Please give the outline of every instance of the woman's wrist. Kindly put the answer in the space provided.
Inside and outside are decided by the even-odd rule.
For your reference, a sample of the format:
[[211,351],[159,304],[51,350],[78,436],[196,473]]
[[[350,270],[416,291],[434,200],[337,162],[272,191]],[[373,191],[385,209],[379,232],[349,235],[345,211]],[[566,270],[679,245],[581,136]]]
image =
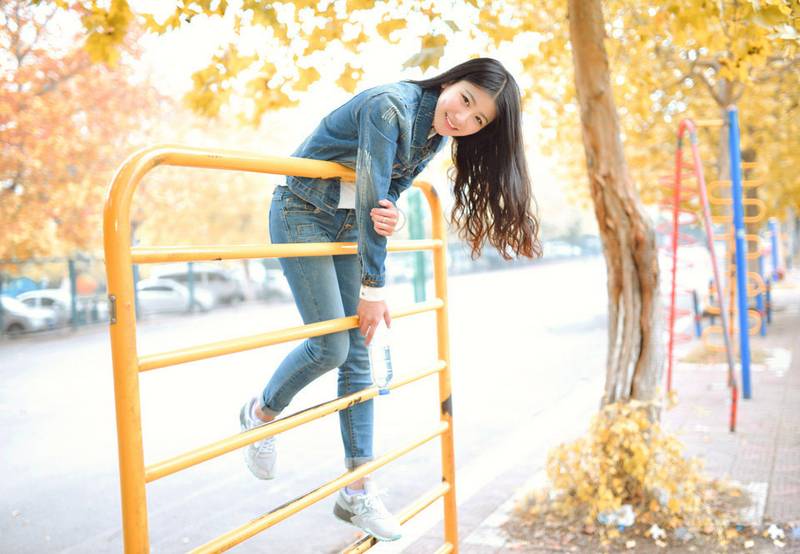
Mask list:
[[360,293],[359,295],[360,299],[373,302],[384,301],[386,300],[385,287],[370,287],[362,284],[360,289]]

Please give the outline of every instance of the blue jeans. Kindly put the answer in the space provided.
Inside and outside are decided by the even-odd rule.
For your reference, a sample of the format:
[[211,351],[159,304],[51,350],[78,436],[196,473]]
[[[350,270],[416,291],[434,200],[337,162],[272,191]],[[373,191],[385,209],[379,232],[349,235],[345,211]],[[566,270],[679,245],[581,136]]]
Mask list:
[[[372,385],[367,350],[361,332],[358,328],[307,339],[293,350],[280,364],[263,391],[260,407],[267,413],[278,415],[302,388],[326,372],[338,367],[338,396],[345,396]],[[354,315],[359,301],[361,271],[357,255],[281,258],[280,262],[303,320],[307,324]],[[355,210],[339,208],[332,217],[293,194],[284,186],[278,186],[274,192],[269,219],[271,243],[357,242]],[[369,400],[339,411],[340,426],[344,447],[346,468],[352,469],[373,459],[373,401]]]

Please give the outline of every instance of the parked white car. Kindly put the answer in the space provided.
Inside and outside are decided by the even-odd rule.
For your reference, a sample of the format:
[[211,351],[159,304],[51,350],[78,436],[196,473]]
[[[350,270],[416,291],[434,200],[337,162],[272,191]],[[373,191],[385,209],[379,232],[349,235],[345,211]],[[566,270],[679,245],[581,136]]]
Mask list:
[[53,311],[55,318],[56,326],[68,325],[71,314],[70,298],[69,294],[60,289],[41,289],[23,293],[17,296],[17,299],[30,308],[42,308]]
[[[188,288],[173,280],[169,279],[156,278],[142,280],[137,283],[137,294],[140,312],[146,314],[173,312],[185,312],[190,310],[190,296]],[[207,311],[214,307],[215,301],[213,294],[209,291],[195,286],[194,293],[194,309],[201,311]]]
[[[231,272],[221,267],[209,266],[201,264],[194,264],[192,268],[193,287],[195,291],[202,289],[209,291],[213,296],[215,303],[231,303],[237,301],[243,301],[245,297],[241,284],[234,277]],[[189,269],[187,264],[176,266],[172,263],[170,267],[154,269],[152,273],[153,278],[169,279],[177,282],[184,286],[188,287],[189,279]]]
[[55,328],[56,324],[56,316],[52,310],[41,308],[31,308],[15,298],[7,296],[0,296],[0,304],[3,310],[2,317],[2,332],[10,336],[17,336],[28,332],[41,331]]
[[[20,294],[16,298],[31,308],[41,308],[52,310],[56,318],[56,326],[63,326],[69,324],[72,314],[71,296],[68,290],[61,289],[40,289]],[[103,321],[108,320],[108,301],[102,296],[78,296],[76,300],[76,308],[79,320],[84,322]]]

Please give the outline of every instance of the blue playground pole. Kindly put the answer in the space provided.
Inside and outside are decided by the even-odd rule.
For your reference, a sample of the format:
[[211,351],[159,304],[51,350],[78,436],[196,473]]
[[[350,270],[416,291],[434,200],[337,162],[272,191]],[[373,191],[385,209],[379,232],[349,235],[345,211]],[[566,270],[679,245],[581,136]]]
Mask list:
[[770,324],[772,323],[772,315],[771,292],[771,285],[768,280],[766,283],[766,311],[767,323]]
[[778,223],[775,218],[770,218],[768,223],[771,239],[771,253],[772,269],[771,280],[775,283],[778,279],[779,257]]
[[694,317],[695,328],[695,332],[696,338],[702,338],[702,314],[700,309],[699,296],[696,290],[692,289],[692,298]]
[[738,306],[743,399],[751,399],[750,358],[751,360],[748,329],[747,270],[744,220],[741,163],[740,138],[737,107],[731,105],[728,109],[729,135],[729,147],[731,170],[736,266],[736,279]]
[[[760,332],[761,336],[766,336],[767,325],[767,321],[765,305],[765,293],[759,293],[756,298],[757,308],[761,317],[761,327]],[[764,273],[765,275],[764,266],[765,264],[763,255],[758,257],[758,264],[759,274],[764,282]]]

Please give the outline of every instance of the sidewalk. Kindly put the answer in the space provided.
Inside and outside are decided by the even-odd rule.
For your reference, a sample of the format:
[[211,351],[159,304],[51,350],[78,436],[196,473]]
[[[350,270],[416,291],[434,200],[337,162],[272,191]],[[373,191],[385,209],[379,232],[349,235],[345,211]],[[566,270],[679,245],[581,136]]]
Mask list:
[[741,399],[741,373],[736,374],[740,389],[740,397],[736,433],[730,433],[726,427],[730,409],[730,395],[725,382],[725,365],[678,364],[674,382],[678,395],[678,406],[664,415],[664,423],[667,429],[676,433],[685,444],[687,454],[704,457],[707,472],[715,476],[724,476],[745,484],[760,484],[764,491],[763,520],[800,525],[800,273],[794,273],[794,281],[777,290],[781,297],[765,337],[751,337],[750,342],[754,354],[767,354],[762,363],[753,363],[751,372],[752,399]]
[[[666,430],[677,435],[685,447],[684,455],[703,458],[707,475],[739,481],[755,501],[750,522],[758,525],[762,532],[772,523],[779,524],[786,535],[783,546],[773,545],[766,538],[747,550],[732,542],[726,552],[800,552],[800,539],[792,537],[792,528],[800,528],[800,271],[796,270],[773,290],[773,318],[766,337],[750,337],[751,350],[762,358],[751,369],[751,399],[739,399],[737,432],[729,433],[730,395],[726,382],[726,366],[722,364],[698,364],[678,363],[673,378],[673,386],[678,395],[678,405],[663,414],[662,423]],[[508,539],[501,528],[516,505],[515,496],[544,481],[543,466],[529,459],[514,470],[502,474],[478,496],[482,501],[460,505],[460,552],[468,554],[570,551],[568,547],[532,548]],[[440,531],[432,529],[412,547],[403,552],[423,552],[442,540]],[[682,552],[702,551],[689,543],[681,547]],[[642,545],[638,546],[625,552],[637,552]],[[736,376],[741,390],[741,372]]]

